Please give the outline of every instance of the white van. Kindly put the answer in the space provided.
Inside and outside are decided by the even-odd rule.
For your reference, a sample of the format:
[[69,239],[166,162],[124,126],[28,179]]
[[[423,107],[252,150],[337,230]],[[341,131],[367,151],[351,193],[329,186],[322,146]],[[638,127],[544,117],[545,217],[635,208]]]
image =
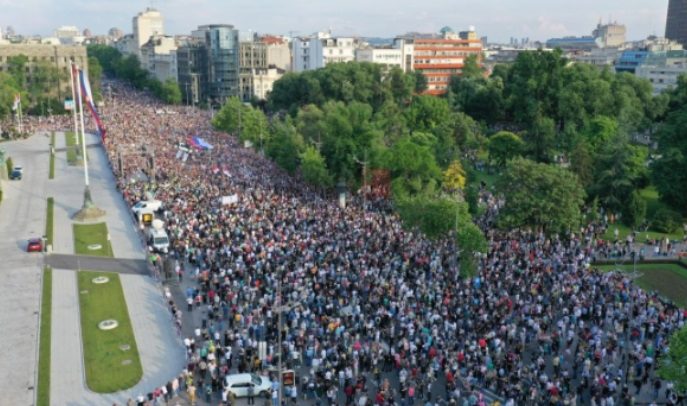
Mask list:
[[164,223],[160,220],[157,219],[152,221],[152,227],[148,231],[148,245],[154,252],[158,252],[167,253],[169,248],[169,238],[167,233],[164,228]]

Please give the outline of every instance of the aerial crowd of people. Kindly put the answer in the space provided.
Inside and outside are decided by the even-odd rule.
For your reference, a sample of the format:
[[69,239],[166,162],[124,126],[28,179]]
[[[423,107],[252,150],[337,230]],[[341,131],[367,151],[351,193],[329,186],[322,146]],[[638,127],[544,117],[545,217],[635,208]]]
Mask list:
[[[280,390],[285,403],[331,405],[486,405],[495,400],[506,405],[590,405],[677,404],[685,397],[656,375],[657,359],[665,351],[670,334],[685,325],[686,312],[655,294],[640,289],[627,274],[593,270],[592,258],[610,255],[613,247],[599,244],[596,228],[588,226],[569,236],[548,236],[535,231],[500,232],[491,226],[488,216],[480,221],[489,242],[488,252],[478,258],[478,274],[466,279],[455,266],[455,248],[451,238],[434,241],[403,227],[387,200],[351,197],[345,209],[280,169],[257,150],[242,147],[234,137],[212,130],[209,112],[194,108],[164,106],[145,95],[114,82],[114,100],[109,100],[103,112],[108,130],[105,145],[123,197],[130,205],[154,197],[164,203],[163,219],[172,244],[167,255],[187,302],[180,303],[169,296],[169,307],[180,333],[184,314],[194,313],[201,321],[184,340],[187,357],[186,370],[137,402],[154,404],[182,393],[191,403],[228,404],[234,401],[224,387],[225,375],[244,371],[270,376],[274,382],[280,357],[284,367],[296,371],[295,384],[281,388],[276,382],[266,401],[277,406]],[[498,214],[499,200],[484,188],[479,197],[490,215]],[[204,151],[187,144],[189,136],[200,136],[214,147]],[[222,204],[225,196],[235,197],[231,204]]]

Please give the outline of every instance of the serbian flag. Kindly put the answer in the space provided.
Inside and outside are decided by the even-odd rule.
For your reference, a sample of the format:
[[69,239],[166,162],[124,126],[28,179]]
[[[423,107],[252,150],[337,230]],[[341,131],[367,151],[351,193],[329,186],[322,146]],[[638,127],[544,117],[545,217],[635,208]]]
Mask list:
[[95,106],[87,74],[83,69],[79,69],[79,76],[80,88],[83,100],[83,104],[88,107],[96,123],[98,130],[103,141],[105,140],[106,132]]

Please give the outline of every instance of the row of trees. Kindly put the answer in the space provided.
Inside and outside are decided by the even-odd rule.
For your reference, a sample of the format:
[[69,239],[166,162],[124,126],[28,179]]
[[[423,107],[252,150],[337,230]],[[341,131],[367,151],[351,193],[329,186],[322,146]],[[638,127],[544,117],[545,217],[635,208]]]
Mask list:
[[[110,76],[122,79],[128,82],[137,89],[142,90],[147,90],[166,103],[171,104],[180,104],[182,99],[181,91],[178,84],[175,80],[169,79],[163,82],[150,75],[149,72],[141,67],[138,57],[134,55],[123,56],[117,49],[109,46],[101,45],[89,45],[87,49],[89,60],[94,59],[98,62],[98,66],[102,66],[102,71]],[[94,75],[91,67],[91,81],[95,75]]]
[[477,147],[481,136],[480,126],[464,114],[451,111],[448,102],[444,99],[415,94],[423,85],[416,74],[406,74],[396,68],[387,73],[380,65],[362,63],[331,64],[321,70],[287,75],[277,82],[267,104],[273,119],[268,121],[264,112],[231,99],[217,114],[213,123],[217,128],[234,133],[264,150],[266,154],[287,171],[299,174],[317,189],[324,190],[340,183],[356,189],[372,181],[373,173],[386,173],[390,181],[391,196],[400,215],[410,227],[417,227],[433,239],[453,234],[464,251],[460,262],[465,270],[474,268],[473,253],[486,250],[485,239],[478,227],[473,224],[463,195],[467,176],[462,166],[461,151]]

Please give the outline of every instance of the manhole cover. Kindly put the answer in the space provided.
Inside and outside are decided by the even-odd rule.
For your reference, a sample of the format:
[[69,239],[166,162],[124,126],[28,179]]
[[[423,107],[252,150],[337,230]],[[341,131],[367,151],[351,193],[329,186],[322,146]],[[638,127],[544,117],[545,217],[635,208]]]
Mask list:
[[121,362],[121,365],[125,365],[124,366],[132,364],[132,360],[130,359],[126,359]]
[[87,246],[87,249],[92,251],[97,250],[103,249],[101,244],[91,244]]
[[92,279],[92,283],[97,284],[103,284],[109,282],[109,278],[104,276],[100,276]]
[[117,321],[112,319],[108,319],[108,320],[101,321],[98,325],[99,329],[104,330],[111,330],[119,326]]
[[123,351],[129,351],[131,349],[130,345],[127,344],[123,344],[119,346],[120,350]]
[[79,294],[88,294],[88,290],[83,290],[79,292],[81,293]]

